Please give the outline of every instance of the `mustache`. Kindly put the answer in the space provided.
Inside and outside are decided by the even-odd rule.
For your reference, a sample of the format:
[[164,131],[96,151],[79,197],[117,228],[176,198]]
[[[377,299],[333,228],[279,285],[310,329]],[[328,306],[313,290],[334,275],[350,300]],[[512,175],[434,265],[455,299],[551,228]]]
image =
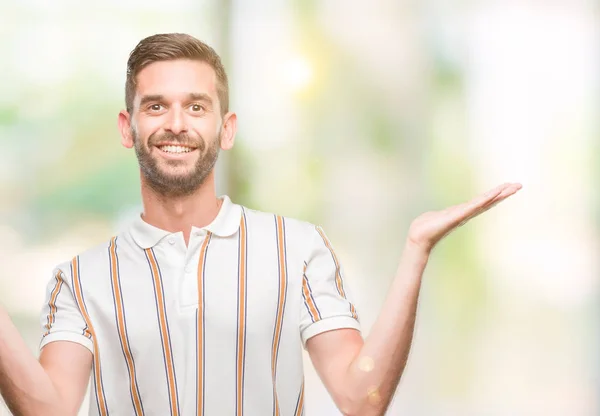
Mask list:
[[205,145],[203,140],[195,140],[186,133],[179,134],[167,133],[157,135],[155,133],[148,138],[148,145],[153,146],[159,143],[163,142],[167,142],[176,143],[180,145],[199,148],[202,151]]

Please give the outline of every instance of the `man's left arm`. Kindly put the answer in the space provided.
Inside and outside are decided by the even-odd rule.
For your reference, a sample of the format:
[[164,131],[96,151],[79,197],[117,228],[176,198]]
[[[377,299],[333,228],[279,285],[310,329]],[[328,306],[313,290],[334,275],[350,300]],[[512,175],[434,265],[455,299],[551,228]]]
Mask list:
[[406,364],[413,336],[418,297],[423,273],[432,249],[443,238],[455,229],[515,193],[521,188],[521,184],[504,184],[466,203],[455,206],[442,211],[425,213],[412,222],[408,236],[394,280],[379,316],[365,341],[357,330],[348,328],[331,330],[314,335],[306,341],[306,347],[316,370],[337,406],[344,415],[353,416],[383,415],[389,406]]

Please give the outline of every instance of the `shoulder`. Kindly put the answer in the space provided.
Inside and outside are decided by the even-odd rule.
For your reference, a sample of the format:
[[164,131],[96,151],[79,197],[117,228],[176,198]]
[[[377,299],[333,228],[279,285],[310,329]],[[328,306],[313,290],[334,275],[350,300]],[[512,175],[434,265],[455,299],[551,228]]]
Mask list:
[[56,265],[54,269],[54,276],[58,275],[64,279],[71,280],[72,276],[78,272],[82,265],[98,264],[108,260],[110,247],[115,244],[116,241],[123,241],[123,239],[128,237],[126,233],[121,233],[101,242],[96,244],[78,253],[74,253],[72,257]]
[[275,213],[262,211],[242,206],[242,213],[249,229],[254,228],[277,229],[281,229],[287,236],[291,236],[303,239],[314,239],[315,232],[318,235],[320,227],[311,222],[297,218],[281,215]]

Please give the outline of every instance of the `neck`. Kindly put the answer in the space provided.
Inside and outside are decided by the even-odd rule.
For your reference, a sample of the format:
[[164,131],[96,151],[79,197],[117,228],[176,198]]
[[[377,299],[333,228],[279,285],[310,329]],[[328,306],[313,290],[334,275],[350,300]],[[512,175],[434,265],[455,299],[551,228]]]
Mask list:
[[142,177],[141,182],[141,193],[143,205],[143,212],[142,217],[144,221],[158,228],[171,232],[183,232],[186,244],[188,243],[192,225],[199,228],[207,226],[215,219],[220,209],[222,200],[216,198],[214,171],[212,171],[201,186],[190,195],[178,197],[165,196],[154,191]]

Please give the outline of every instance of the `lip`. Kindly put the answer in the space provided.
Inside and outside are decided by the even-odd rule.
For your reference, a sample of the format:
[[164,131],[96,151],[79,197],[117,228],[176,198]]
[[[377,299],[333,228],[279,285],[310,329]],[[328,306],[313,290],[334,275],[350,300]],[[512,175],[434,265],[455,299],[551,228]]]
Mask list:
[[162,146],[177,146],[195,149],[196,147],[197,146],[193,146],[186,144],[185,144],[178,142],[160,142],[153,145],[157,147]]
[[[176,160],[182,160],[187,158],[196,153],[199,150],[196,148],[192,148],[192,150],[188,152],[180,153],[174,153],[166,152],[160,149],[159,146],[161,146],[170,145],[168,144],[161,143],[155,146],[154,146],[158,152],[161,156],[167,159]],[[180,145],[178,144],[178,146],[182,146]],[[182,147],[186,147],[188,146],[184,146]]]

